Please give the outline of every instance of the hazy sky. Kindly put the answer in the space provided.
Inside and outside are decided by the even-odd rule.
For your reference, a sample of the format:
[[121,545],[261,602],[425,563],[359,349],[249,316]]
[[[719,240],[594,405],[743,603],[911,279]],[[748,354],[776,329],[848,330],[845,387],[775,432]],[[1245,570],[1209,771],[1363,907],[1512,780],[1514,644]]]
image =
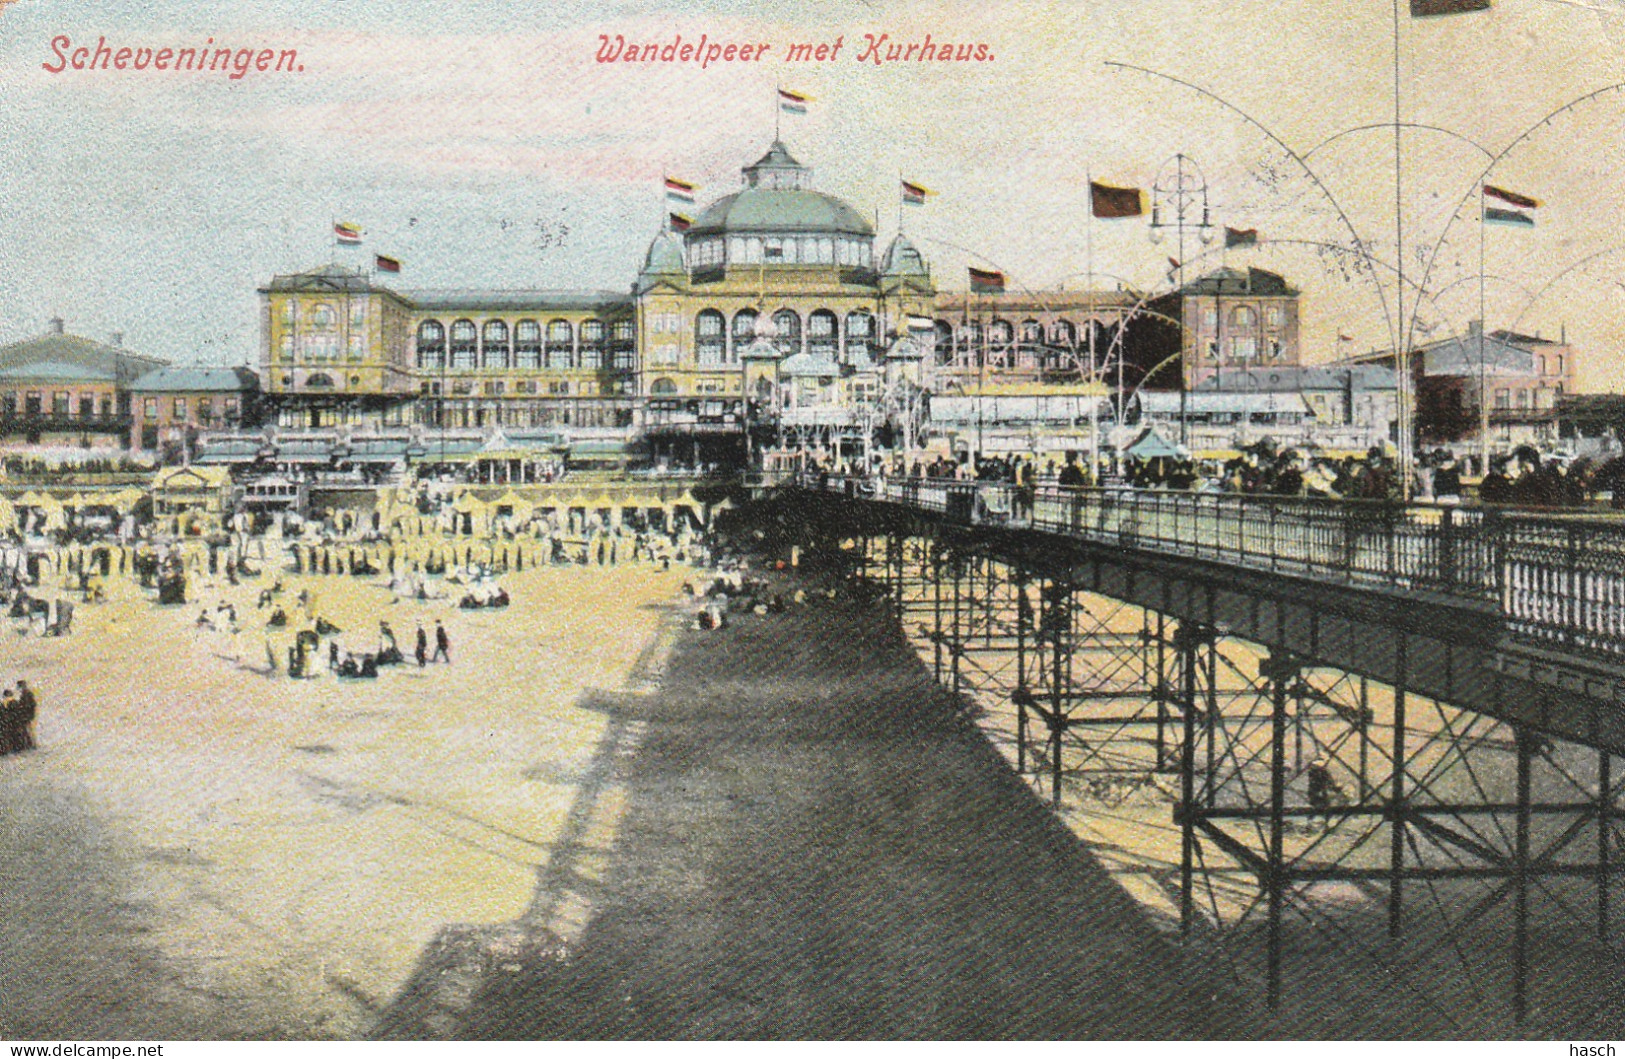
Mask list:
[[[1165,285],[1175,237],[1152,243],[1145,220],[1088,223],[1087,178],[1148,188],[1175,153],[1190,155],[1205,173],[1215,227],[1258,228],[1263,244],[1226,254],[1187,237],[1187,267],[1262,265],[1302,287],[1308,360],[1388,344],[1396,311],[1392,0],[1292,3],[1178,0],[711,2],[244,0],[20,0],[0,10],[0,343],[41,333],[52,314],[93,338],[122,330],[131,348],[180,361],[252,363],[258,358],[257,288],[275,273],[385,253],[405,261],[401,287],[627,288],[666,208],[659,186],[667,173],[700,183],[701,202],[728,192],[772,139],[776,85],[814,97],[807,117],[784,116],[782,136],[823,188],[878,216],[883,241],[896,229],[898,173],[939,193],[905,220],[944,288],[963,288],[966,264],[1004,269],[1015,288],[1083,287],[1091,267],[1101,284]],[[1407,131],[1403,143],[1405,317],[1420,299],[1422,323],[1439,337],[1479,316],[1478,177],[1502,150],[1489,182],[1542,199],[1534,230],[1488,228],[1484,266],[1488,326],[1567,334],[1586,354],[1588,387],[1625,391],[1625,92],[1606,90],[1625,79],[1625,0],[1496,0],[1493,12],[1400,23],[1403,121],[1448,129]],[[193,47],[296,49],[304,72],[47,71],[59,35],[78,46]],[[599,65],[599,33],[644,42],[711,39],[772,44],[765,62]],[[986,43],[991,62],[860,63],[866,33],[898,42]],[[834,62],[785,63],[791,43],[844,41]],[[366,228],[365,256],[332,246],[334,219]],[[1377,279],[1346,267],[1356,236],[1378,257]],[[1570,99],[1600,93],[1518,138]]]

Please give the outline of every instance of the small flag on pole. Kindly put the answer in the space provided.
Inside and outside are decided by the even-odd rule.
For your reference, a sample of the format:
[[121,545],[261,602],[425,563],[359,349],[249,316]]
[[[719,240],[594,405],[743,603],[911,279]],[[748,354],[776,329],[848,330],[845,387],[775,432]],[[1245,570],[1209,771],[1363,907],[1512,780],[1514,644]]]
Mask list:
[[983,270],[971,267],[968,270],[971,293],[1003,293],[1005,289],[1005,275],[1000,271]]
[[1090,185],[1092,213],[1095,218],[1106,219],[1134,217],[1143,215],[1143,201],[1142,192],[1137,188],[1120,188],[1091,181]]
[[1528,214],[1518,210],[1504,209],[1492,207],[1485,207],[1483,215],[1484,223],[1530,228],[1535,226],[1534,218]]
[[1541,206],[1540,200],[1495,186],[1485,184],[1482,191],[1486,196],[1495,198],[1514,206],[1532,209]]
[[667,198],[673,201],[688,204],[694,204],[696,185],[690,182],[667,176],[665,180],[665,189]]
[[684,214],[675,212],[669,213],[669,221],[670,229],[675,232],[687,232],[692,226],[694,222],[692,218]]
[[901,183],[902,203],[910,205],[923,205],[928,197],[937,193],[917,184],[903,179]]
[[400,274],[402,266],[399,259],[383,255],[375,255],[375,267],[376,271]]
[[333,228],[334,235],[339,245],[360,245],[362,241],[362,229],[356,225],[345,223],[334,223]]
[[1258,241],[1258,234],[1257,229],[1238,229],[1226,226],[1225,231],[1225,248],[1231,248],[1256,245]]
[[1338,342],[1354,342],[1354,336],[1339,332],[1338,337]]
[[1412,17],[1428,17],[1466,13],[1491,9],[1491,0],[1410,0],[1410,13]]
[[805,115],[808,110],[807,105],[811,100],[810,96],[780,88],[778,92],[780,110],[784,113],[800,115]]

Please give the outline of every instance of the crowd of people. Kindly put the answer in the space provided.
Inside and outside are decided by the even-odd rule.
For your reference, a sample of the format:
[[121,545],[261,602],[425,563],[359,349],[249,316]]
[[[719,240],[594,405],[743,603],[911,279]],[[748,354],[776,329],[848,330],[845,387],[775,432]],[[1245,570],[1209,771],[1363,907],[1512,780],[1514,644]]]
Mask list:
[[[904,464],[902,459],[834,462],[809,461],[807,473],[826,482],[832,477],[937,479],[1010,485],[1017,507],[1031,504],[1032,491],[1040,484],[1084,488],[1095,486],[1353,500],[1399,501],[1407,490],[1397,456],[1390,446],[1373,447],[1363,455],[1326,456],[1303,448],[1282,448],[1265,439],[1224,460],[1194,459],[1188,456],[1124,457],[1118,467],[1095,467],[1071,452],[1061,459],[1019,455],[971,456],[961,462],[941,455]],[[1491,460],[1475,491],[1467,460],[1442,447],[1418,455],[1410,475],[1408,495],[1415,502],[1459,503],[1474,496],[1482,503],[1546,509],[1588,506],[1603,491],[1610,492],[1614,509],[1625,508],[1625,457],[1599,461],[1542,454],[1527,444]]]

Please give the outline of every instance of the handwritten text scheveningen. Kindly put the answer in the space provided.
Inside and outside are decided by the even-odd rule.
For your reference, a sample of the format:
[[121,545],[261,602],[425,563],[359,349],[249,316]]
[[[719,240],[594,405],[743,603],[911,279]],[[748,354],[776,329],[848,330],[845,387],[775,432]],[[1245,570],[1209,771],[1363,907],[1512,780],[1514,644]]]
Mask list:
[[[678,34],[658,41],[628,41],[622,34],[599,35],[596,61],[601,64],[693,64],[703,69],[715,64],[756,63],[776,59],[786,63],[838,62],[846,45],[843,34],[832,41],[779,44],[748,41],[715,40],[702,33],[697,40]],[[845,53],[848,60],[877,66],[894,63],[992,62],[995,56],[988,44],[980,42],[959,43],[936,41],[929,32],[919,39],[893,40],[889,33],[867,33]]]
[[272,73],[302,73],[305,67],[299,62],[296,48],[283,49],[217,46],[212,36],[201,45],[190,47],[121,46],[109,43],[105,36],[98,37],[94,46],[83,44],[76,46],[68,35],[56,35],[50,42],[53,59],[41,65],[46,72],[123,70],[192,73],[222,73],[234,80],[243,78],[251,72]]

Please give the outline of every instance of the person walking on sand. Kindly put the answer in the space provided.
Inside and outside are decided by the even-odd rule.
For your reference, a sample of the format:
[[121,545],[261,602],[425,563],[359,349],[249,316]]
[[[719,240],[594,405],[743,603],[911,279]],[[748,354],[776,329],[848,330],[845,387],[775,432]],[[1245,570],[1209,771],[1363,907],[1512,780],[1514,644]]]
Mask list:
[[16,751],[34,750],[37,746],[33,732],[33,724],[37,716],[38,704],[33,692],[25,680],[19,679],[17,683],[16,702],[17,715],[16,730]]
[[428,655],[426,633],[420,622],[416,630],[415,658],[419,667],[423,668],[426,664]]
[[9,687],[0,693],[0,756],[6,756],[20,749],[22,724],[20,717],[21,712],[13,690]]
[[449,636],[442,623],[437,619],[435,632],[436,648],[432,660],[436,662],[444,661],[449,664],[450,660],[449,653]]

